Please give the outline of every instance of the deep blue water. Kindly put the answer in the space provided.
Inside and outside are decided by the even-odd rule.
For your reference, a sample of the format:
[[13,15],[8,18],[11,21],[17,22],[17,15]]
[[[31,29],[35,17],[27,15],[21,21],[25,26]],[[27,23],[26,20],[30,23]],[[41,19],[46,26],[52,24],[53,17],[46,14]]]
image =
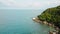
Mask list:
[[49,28],[48,26],[34,22],[32,19],[32,18],[37,16],[37,15],[41,14],[42,10],[10,10],[12,9],[8,10],[7,9],[3,10],[0,10],[0,34],[48,34]]

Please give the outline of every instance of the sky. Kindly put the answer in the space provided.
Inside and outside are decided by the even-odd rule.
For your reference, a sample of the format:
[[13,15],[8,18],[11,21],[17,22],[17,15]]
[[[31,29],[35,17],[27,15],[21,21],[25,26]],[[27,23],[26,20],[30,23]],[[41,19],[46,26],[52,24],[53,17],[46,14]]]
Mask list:
[[60,5],[60,0],[0,0],[0,9],[38,9],[43,8],[56,6]]

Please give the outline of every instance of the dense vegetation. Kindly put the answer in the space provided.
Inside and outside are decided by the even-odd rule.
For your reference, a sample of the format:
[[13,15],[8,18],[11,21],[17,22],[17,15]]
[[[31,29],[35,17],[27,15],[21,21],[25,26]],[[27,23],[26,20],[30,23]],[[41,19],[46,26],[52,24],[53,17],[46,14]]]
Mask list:
[[48,21],[46,22],[51,23],[60,28],[60,6],[56,6],[58,7],[49,8],[44,11],[41,15],[38,15],[38,18],[43,21]]

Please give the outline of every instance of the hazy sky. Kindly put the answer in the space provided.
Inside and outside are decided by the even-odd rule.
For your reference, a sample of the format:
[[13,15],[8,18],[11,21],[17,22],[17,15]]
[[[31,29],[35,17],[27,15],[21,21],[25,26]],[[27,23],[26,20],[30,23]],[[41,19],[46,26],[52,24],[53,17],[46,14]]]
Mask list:
[[38,9],[43,7],[47,7],[60,5],[60,0],[0,0],[0,8],[10,8],[8,9],[14,8],[27,9]]

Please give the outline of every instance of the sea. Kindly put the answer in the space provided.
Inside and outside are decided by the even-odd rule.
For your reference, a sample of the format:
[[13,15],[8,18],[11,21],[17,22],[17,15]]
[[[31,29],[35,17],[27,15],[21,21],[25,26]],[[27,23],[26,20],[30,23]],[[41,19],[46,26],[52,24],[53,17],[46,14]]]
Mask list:
[[38,23],[33,21],[32,18],[36,17],[42,13],[44,11],[42,10],[29,10],[25,9],[27,10],[19,9],[0,9],[0,34],[48,34],[49,30],[50,30],[49,26]]

